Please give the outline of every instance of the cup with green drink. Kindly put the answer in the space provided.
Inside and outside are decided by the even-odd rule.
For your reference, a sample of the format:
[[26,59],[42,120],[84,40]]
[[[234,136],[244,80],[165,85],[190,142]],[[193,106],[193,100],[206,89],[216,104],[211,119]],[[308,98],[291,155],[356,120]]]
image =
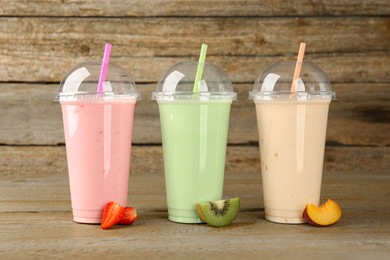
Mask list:
[[202,45],[202,51],[198,62],[184,62],[176,64],[165,73],[159,82],[156,90],[152,95],[152,99],[157,101],[159,108],[164,159],[164,166],[168,213],[170,221],[182,223],[203,223],[195,208],[196,203],[202,201],[210,201],[222,199],[227,140],[231,102],[236,99],[231,82],[225,73],[220,68],[213,64],[204,62],[207,49],[207,45]]

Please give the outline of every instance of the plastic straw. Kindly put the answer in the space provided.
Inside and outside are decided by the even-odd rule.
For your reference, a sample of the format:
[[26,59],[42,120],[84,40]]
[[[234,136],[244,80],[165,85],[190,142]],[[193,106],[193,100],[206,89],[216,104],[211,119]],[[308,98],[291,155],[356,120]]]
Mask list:
[[206,44],[202,44],[199,59],[197,70],[196,74],[195,79],[193,90],[194,94],[196,92],[199,92],[199,88],[202,77],[204,66],[207,50],[208,45]]
[[291,87],[291,92],[293,93],[297,91],[297,84],[300,74],[302,66],[303,59],[306,45],[306,43],[302,42],[301,44],[300,42],[300,46],[299,50],[296,64],[294,73],[293,80]]
[[99,78],[97,90],[98,93],[104,92],[103,84],[105,81],[108,68],[108,67],[110,56],[112,45],[108,43],[106,43],[104,52],[102,64]]

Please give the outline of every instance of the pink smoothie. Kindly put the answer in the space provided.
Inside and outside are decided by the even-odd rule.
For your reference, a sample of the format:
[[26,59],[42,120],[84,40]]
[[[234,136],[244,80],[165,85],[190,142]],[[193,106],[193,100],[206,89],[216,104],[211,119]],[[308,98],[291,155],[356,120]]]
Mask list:
[[128,194],[128,183],[134,110],[136,100],[122,100],[83,99],[70,101],[61,100],[66,146],[67,159],[74,221],[82,223],[100,223],[104,206],[109,201],[117,201],[126,207]]

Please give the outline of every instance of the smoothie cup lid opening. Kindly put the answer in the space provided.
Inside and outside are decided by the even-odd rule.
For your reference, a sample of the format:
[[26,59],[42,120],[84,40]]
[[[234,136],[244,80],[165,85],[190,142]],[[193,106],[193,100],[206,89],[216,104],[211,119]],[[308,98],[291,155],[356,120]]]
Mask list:
[[103,92],[97,91],[101,67],[101,63],[95,62],[86,62],[75,67],[70,71],[66,75],[61,82],[55,100],[57,101],[68,100],[91,99],[132,99],[136,100],[140,96],[136,89],[135,84],[130,75],[120,66],[110,63],[107,72],[105,81],[103,83]]
[[259,76],[254,85],[253,91],[249,92],[249,98],[255,100],[269,100],[284,99],[295,100],[293,99],[302,100],[308,99],[312,100],[319,99],[324,100],[322,99],[330,100],[335,99],[335,93],[332,89],[330,81],[324,71],[314,64],[306,61],[303,62],[301,72],[297,84],[297,92],[291,92],[291,87],[295,66],[295,62],[289,61],[284,62],[278,62],[271,65],[265,69],[263,73]]
[[195,79],[198,66],[198,62],[181,62],[170,68],[162,77],[158,83],[156,89],[152,94],[152,100],[162,101],[183,100],[199,100],[203,101],[212,100],[237,100],[237,95],[234,91],[230,80],[226,74],[217,66],[211,63],[205,62],[203,72],[202,78],[199,85],[199,92],[193,92]]

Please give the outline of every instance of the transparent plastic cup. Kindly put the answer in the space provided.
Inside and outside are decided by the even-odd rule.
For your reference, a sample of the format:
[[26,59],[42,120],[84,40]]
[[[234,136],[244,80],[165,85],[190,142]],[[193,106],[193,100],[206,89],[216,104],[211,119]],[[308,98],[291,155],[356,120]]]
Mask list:
[[127,204],[132,133],[134,110],[137,99],[139,95],[131,78],[122,68],[114,64],[109,64],[106,80],[103,84],[104,92],[97,92],[101,63],[83,63],[72,69],[64,78],[60,84],[56,99],[61,105],[64,129],[72,208],[74,221],[81,223],[100,223],[104,206],[108,201],[116,201],[123,205]]
[[321,188],[324,152],[329,104],[335,96],[328,78],[324,72],[314,64],[307,62],[303,63],[301,73],[297,83],[297,92],[291,92],[291,86],[296,62],[279,62],[267,67],[255,83],[253,89],[250,93],[249,98],[254,100],[256,109],[258,129],[265,215],[266,219],[273,222],[292,224],[304,223],[302,216],[303,211],[307,203],[319,204]]
[[205,63],[202,79],[200,83],[199,92],[195,93],[193,91],[195,77],[198,65],[195,61],[176,64],[166,72],[159,82],[155,91],[152,95],[152,99],[157,101],[159,108],[161,127],[163,148],[167,203],[169,220],[181,223],[203,223],[196,211],[195,206],[197,202],[222,199],[228,127],[231,103],[236,97],[229,79],[223,71],[215,65],[209,63]]

